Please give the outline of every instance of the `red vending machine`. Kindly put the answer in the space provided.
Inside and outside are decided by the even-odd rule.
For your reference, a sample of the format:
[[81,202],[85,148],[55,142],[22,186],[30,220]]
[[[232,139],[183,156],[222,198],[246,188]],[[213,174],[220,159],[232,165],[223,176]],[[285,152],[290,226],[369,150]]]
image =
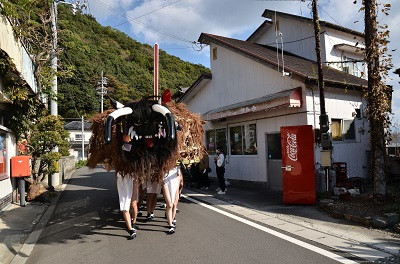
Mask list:
[[283,200],[285,204],[316,204],[315,166],[314,157],[314,134],[312,126],[308,125],[303,126],[297,126],[281,127],[282,165],[283,189]]

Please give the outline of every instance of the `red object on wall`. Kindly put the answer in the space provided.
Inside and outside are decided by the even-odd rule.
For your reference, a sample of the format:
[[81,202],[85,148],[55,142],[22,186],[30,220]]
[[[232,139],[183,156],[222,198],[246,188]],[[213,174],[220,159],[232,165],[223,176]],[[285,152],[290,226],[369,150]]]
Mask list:
[[27,177],[31,175],[31,161],[30,163],[31,156],[16,156],[11,158],[11,176],[14,177]]
[[305,126],[299,126],[281,127],[282,165],[283,187],[283,199],[285,204],[316,204],[315,166],[314,157],[314,134],[312,126],[307,125]]

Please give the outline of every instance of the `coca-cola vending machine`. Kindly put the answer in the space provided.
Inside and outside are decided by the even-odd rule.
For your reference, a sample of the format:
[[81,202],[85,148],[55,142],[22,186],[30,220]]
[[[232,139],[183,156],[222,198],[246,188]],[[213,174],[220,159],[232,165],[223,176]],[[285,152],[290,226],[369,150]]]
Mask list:
[[281,133],[282,159],[283,194],[283,200],[285,204],[316,204],[315,166],[314,157],[314,134],[312,126],[308,125],[303,126],[295,126],[281,127],[280,131]]

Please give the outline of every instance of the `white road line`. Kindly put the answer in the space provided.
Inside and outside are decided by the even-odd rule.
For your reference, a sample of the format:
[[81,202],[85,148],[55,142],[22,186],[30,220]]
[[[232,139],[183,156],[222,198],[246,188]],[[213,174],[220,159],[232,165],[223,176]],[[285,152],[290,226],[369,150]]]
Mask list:
[[302,241],[291,237],[287,235],[283,234],[271,229],[243,218],[227,212],[210,205],[204,203],[192,198],[182,194],[181,196],[186,199],[221,214],[253,227],[287,241],[307,249],[339,262],[347,264],[356,264],[357,262],[351,260],[339,255],[333,253],[327,250],[322,249]]

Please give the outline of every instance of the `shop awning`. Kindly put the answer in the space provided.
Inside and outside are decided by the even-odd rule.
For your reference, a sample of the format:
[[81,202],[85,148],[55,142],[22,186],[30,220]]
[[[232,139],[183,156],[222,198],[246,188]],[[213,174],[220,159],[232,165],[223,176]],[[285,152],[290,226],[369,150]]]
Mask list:
[[203,114],[203,118],[207,121],[217,120],[219,119],[242,115],[245,114],[252,113],[284,107],[301,107],[301,87],[299,87],[294,89],[288,90],[258,98],[234,104],[222,107],[215,109]]
[[338,44],[334,45],[334,48],[339,49],[337,50],[345,51],[353,53],[359,53],[361,55],[364,48],[363,46],[358,46],[346,44],[342,43],[344,44]]

